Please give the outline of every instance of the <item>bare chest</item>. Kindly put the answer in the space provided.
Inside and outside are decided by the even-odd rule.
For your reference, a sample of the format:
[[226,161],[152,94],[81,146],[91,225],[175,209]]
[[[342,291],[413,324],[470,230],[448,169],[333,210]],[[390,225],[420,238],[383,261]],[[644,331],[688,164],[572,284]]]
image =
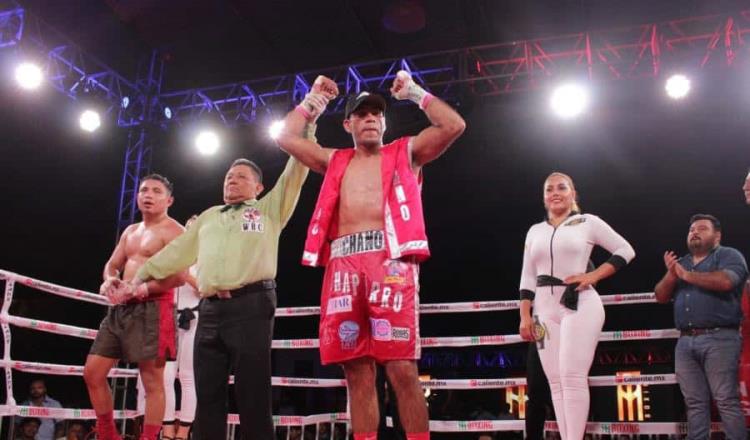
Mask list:
[[367,229],[379,229],[383,219],[382,210],[383,200],[381,174],[381,165],[380,156],[364,158],[353,158],[348,166],[341,183],[339,204],[339,218],[342,233],[351,232]]
[[158,230],[147,228],[139,228],[128,237],[125,250],[128,259],[146,259],[152,256],[158,252],[164,247],[165,243],[161,235]]
[[377,156],[373,158],[361,159],[353,159],[349,164],[342,180],[341,189],[341,193],[342,197],[354,198],[367,197],[365,198],[381,197],[382,191],[380,158]]

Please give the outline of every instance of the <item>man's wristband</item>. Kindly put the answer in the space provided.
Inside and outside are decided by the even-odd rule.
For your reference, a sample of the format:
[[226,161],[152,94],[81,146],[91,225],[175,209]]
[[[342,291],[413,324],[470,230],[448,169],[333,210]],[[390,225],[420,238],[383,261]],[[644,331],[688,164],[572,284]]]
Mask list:
[[434,99],[434,95],[428,92],[427,91],[421,100],[422,101],[418,104],[421,110],[425,110],[429,103]]
[[308,111],[304,107],[301,103],[299,105],[295,107],[295,110],[301,114],[307,121],[311,121],[313,118],[312,114]]

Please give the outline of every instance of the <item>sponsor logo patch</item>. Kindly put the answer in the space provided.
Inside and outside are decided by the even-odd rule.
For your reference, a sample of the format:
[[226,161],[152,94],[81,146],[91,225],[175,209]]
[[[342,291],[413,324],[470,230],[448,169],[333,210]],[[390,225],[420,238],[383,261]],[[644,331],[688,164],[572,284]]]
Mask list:
[[371,328],[371,334],[374,340],[381,341],[390,341],[392,338],[392,329],[391,325],[389,321],[385,319],[374,319],[370,318]]
[[352,312],[352,295],[346,295],[344,296],[334,297],[329,299],[326,310],[326,315],[331,315],[344,312]]
[[586,218],[585,217],[581,217],[581,218],[574,219],[564,224],[566,225],[563,226],[575,226],[586,222]]
[[400,261],[395,260],[391,260],[387,265],[386,272],[384,279],[384,283],[391,284],[404,284],[406,279],[406,275],[408,270],[408,265]]
[[399,327],[393,327],[392,330],[392,339],[394,340],[405,341],[409,341],[410,339],[410,330],[409,328]]
[[353,350],[356,346],[360,331],[359,325],[353,321],[344,321],[339,325],[338,334],[341,344],[341,348],[344,350]]

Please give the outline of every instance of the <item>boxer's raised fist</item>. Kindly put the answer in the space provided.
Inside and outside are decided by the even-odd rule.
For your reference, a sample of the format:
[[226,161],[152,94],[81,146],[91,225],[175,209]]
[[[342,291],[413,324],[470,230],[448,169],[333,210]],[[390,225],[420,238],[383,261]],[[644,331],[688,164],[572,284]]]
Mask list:
[[390,90],[393,97],[399,100],[410,100],[424,108],[425,102],[425,98],[428,94],[422,87],[415,83],[411,76],[408,72],[402,70],[396,73],[396,77]]
[[322,75],[319,75],[316,79],[313,84],[310,92],[316,94],[323,94],[329,101],[337,97],[339,93],[338,88],[336,82],[329,78]]

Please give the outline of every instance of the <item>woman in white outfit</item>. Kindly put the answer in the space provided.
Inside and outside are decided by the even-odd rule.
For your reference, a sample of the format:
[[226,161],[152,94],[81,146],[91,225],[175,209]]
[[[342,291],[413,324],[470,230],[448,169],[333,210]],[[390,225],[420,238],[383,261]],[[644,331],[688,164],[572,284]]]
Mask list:
[[[581,214],[576,201],[577,196],[572,179],[563,173],[555,172],[548,176],[543,186],[544,202],[548,220],[531,226],[526,238],[520,286],[521,314],[520,334],[526,340],[537,340],[539,356],[549,383],[558,426],[563,440],[580,440],[584,436],[589,409],[588,376],[605,318],[604,308],[597,292],[593,287],[597,282],[612,275],[634,258],[635,253],[631,245],[600,218],[590,214]],[[586,273],[592,249],[597,244],[612,254],[611,258],[593,271]],[[533,300],[534,317],[530,314]]]

